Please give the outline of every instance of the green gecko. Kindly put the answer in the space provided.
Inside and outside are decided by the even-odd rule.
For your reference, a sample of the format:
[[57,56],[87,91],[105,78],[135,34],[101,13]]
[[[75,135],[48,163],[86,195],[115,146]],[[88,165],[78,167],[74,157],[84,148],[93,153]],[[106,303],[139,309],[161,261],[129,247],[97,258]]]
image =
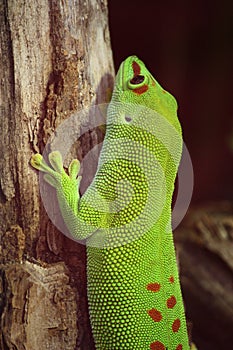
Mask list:
[[31,166],[45,172],[45,180],[55,188],[62,216],[71,234],[77,239],[86,239],[87,249],[88,295],[90,317],[96,350],[190,350],[175,254],[171,225],[171,203],[175,179],[182,150],[182,131],[177,115],[177,104],[175,98],[161,87],[146,68],[143,62],[135,56],[130,56],[121,65],[117,74],[112,98],[108,107],[106,133],[95,177],[83,196],[79,198],[79,160],[72,160],[67,174],[64,169],[61,154],[57,151],[49,153],[50,167],[39,153],[31,158]]

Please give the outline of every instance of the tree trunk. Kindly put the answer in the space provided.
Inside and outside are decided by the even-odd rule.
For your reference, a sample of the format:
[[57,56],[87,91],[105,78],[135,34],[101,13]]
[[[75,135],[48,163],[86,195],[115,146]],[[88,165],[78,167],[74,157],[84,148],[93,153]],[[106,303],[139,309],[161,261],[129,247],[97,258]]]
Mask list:
[[[86,296],[85,247],[65,237],[51,223],[41,202],[38,187],[38,174],[29,166],[29,159],[34,152],[42,152],[49,137],[55,128],[79,109],[98,103],[107,102],[112,86],[114,72],[109,37],[107,14],[107,0],[77,1],[49,1],[1,0],[0,5],[1,42],[0,61],[1,94],[0,99],[0,175],[0,346],[1,350],[15,349],[20,350],[50,349],[69,350],[79,349],[88,350],[94,349],[89,322]],[[80,161],[93,146],[101,141],[102,133],[98,128],[85,133],[79,140],[80,149],[78,153]],[[82,184],[82,192],[90,181],[95,170],[92,164],[89,170],[84,169],[85,179]],[[89,119],[81,119],[78,126],[89,123]],[[95,153],[96,161],[99,156]]]

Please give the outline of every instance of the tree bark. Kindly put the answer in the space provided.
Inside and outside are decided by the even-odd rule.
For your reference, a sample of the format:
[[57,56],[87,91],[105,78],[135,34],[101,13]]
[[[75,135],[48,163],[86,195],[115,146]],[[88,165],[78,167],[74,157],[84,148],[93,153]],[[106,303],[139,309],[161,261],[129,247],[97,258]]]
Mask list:
[[[75,1],[49,1],[1,0],[0,5],[1,40],[0,61],[1,94],[0,99],[0,175],[0,346],[1,350],[15,349],[19,350],[50,349],[68,350],[79,349],[94,349],[89,322],[86,296],[85,247],[67,238],[55,228],[47,216],[40,199],[37,172],[30,167],[29,160],[33,153],[42,152],[50,136],[58,125],[81,108],[86,108],[92,105],[107,102],[113,83],[114,72],[110,45],[107,14],[107,0]],[[103,136],[99,128],[87,132],[80,138],[78,154],[80,161],[96,143],[98,144]],[[95,170],[95,166],[83,168],[84,180],[82,184],[82,192],[91,180]],[[77,128],[90,123],[90,119],[81,119]],[[95,150],[95,165],[99,156]]]

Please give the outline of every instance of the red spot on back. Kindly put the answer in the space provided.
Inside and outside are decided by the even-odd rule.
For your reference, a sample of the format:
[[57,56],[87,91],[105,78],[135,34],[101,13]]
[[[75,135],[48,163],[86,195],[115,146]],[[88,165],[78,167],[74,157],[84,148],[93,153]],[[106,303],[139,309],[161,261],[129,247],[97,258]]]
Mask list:
[[172,327],[173,332],[178,332],[180,328],[181,323],[180,320],[181,319],[177,319],[173,322]]
[[150,309],[152,310],[148,310],[148,311],[149,316],[154,320],[152,321],[159,322],[162,320],[162,316],[161,312],[155,309]]
[[172,283],[174,283],[174,277],[172,276],[169,277],[169,282]]
[[167,306],[170,310],[171,309],[175,306],[177,302],[175,297],[173,294],[171,297],[167,299]]
[[141,69],[139,64],[135,61],[132,62],[133,73],[134,71],[134,76],[140,75]]
[[133,90],[133,92],[139,95],[143,94],[144,93],[148,90],[148,85],[144,85],[140,87]]
[[147,288],[147,290],[155,292],[158,292],[160,290],[160,286],[161,287],[159,283],[149,283],[146,288]]
[[176,350],[182,350],[183,348],[182,344],[179,344],[176,348]]
[[150,344],[150,349],[153,350],[166,350],[165,346],[164,345],[164,344],[159,341],[156,341]]

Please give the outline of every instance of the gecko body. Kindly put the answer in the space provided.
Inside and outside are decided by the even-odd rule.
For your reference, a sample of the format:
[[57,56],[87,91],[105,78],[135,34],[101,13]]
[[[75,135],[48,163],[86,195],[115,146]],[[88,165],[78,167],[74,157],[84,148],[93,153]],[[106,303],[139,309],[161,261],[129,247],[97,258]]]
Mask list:
[[31,163],[35,168],[45,172],[45,179],[56,188],[58,200],[63,218],[72,235],[78,239],[87,239],[88,296],[90,317],[95,342],[96,350],[189,350],[189,346],[182,298],[177,267],[171,227],[171,203],[175,179],[182,149],[181,127],[177,115],[177,103],[173,96],[164,90],[152,76],[142,61],[135,56],[130,56],[121,65],[118,72],[111,101],[108,108],[106,133],[95,177],[83,196],[79,198],[78,189],[80,178],[78,177],[79,165],[77,160],[72,161],[68,175],[63,169],[61,155],[55,151],[49,155],[51,167],[46,164],[41,155],[37,154],[32,157]]

